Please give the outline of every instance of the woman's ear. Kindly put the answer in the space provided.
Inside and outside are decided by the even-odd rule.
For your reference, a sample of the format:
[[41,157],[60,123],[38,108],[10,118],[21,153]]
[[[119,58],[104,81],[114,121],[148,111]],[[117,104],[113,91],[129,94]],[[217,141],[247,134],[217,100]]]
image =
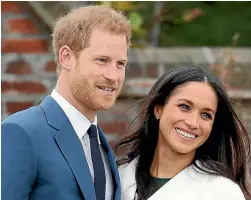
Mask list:
[[75,67],[76,63],[76,59],[73,52],[70,48],[69,46],[65,45],[61,47],[59,51],[59,60],[60,64],[62,67],[63,68],[67,70],[70,70]]
[[163,106],[161,105],[155,105],[154,110],[154,114],[156,119],[159,120],[161,116],[163,108]]

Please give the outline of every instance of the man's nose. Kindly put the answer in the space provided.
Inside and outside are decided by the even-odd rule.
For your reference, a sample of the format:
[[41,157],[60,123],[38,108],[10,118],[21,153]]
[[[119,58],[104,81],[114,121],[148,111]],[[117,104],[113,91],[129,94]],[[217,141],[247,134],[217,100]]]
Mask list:
[[118,79],[118,72],[117,65],[116,63],[112,63],[111,66],[107,67],[104,73],[104,76],[107,80],[108,79],[113,82],[116,82]]

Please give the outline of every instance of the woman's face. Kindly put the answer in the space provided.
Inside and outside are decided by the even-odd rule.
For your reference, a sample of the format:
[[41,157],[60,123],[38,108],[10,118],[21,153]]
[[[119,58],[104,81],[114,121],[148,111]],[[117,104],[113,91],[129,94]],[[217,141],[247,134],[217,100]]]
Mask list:
[[217,96],[214,90],[208,83],[198,82],[189,82],[184,84],[183,84],[176,88],[167,100],[166,104],[163,106],[155,106],[154,112],[157,119],[159,119],[159,130],[158,147],[167,148],[178,153],[186,154],[190,153],[194,154],[196,149],[205,143],[209,136],[212,129],[213,124],[215,116],[217,110],[218,100]]

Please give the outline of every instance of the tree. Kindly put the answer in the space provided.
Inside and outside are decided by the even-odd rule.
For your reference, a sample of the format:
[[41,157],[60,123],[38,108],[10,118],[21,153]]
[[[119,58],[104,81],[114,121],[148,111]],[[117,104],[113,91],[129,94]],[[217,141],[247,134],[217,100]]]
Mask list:
[[251,2],[196,2],[178,2],[166,1],[162,2],[161,8],[155,13],[155,6],[159,2],[141,2],[137,1],[121,2],[107,1],[105,2],[98,2],[99,4],[103,4],[125,12],[131,21],[133,30],[133,47],[147,47],[152,45],[153,36],[152,38],[155,27],[159,27],[159,37],[157,42],[161,47],[168,46],[225,46],[229,44],[234,33],[238,31],[241,36],[236,46],[244,46],[251,45],[250,34],[251,36],[251,26],[248,26],[251,19]]

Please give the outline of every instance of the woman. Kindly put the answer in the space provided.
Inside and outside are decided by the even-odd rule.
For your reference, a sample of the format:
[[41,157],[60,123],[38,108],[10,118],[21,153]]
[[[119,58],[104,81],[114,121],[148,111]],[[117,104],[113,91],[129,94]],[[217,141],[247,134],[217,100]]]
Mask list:
[[140,200],[160,200],[164,199],[179,200],[242,200],[250,198],[250,191],[247,180],[247,160],[250,147],[246,130],[236,114],[229,98],[219,81],[209,72],[197,67],[181,67],[170,71],[161,76],[152,88],[142,107],[140,124],[138,130],[131,135],[125,137],[120,140],[117,147],[130,146],[130,151],[127,158],[119,162],[120,166],[119,168],[122,190],[122,200],[131,200],[135,199]]

